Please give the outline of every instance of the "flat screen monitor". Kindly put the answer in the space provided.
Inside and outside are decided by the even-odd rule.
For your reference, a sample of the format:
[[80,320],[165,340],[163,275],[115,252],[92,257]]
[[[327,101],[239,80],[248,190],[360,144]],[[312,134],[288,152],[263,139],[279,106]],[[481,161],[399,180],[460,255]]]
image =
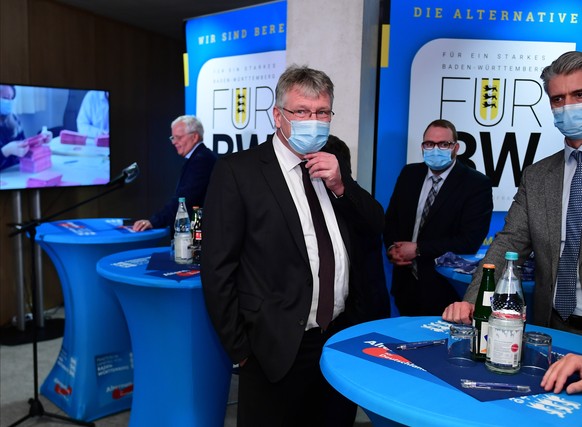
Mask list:
[[48,187],[61,187],[107,185],[110,181],[110,163],[109,92],[105,90],[80,89],[23,85],[0,82],[0,190],[15,190]]

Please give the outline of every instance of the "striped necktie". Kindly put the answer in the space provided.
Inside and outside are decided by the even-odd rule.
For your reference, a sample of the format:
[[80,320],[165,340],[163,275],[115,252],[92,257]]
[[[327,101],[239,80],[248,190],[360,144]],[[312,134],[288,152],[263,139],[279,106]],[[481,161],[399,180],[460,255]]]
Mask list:
[[440,177],[432,176],[431,178],[433,182],[432,186],[426,199],[421,218],[419,229],[420,230],[424,224],[429,213],[432,205],[438,192],[438,186],[442,178]]
[[[435,199],[438,192],[438,186],[443,177],[431,176],[433,183],[425,202],[420,221],[418,235],[421,229],[424,224],[429,213],[431,207]],[[418,280],[418,268],[416,258],[412,262],[412,273],[414,277]]]
[[575,288],[576,284],[581,240],[582,226],[582,151],[574,151],[571,155],[577,162],[576,170],[571,183],[569,199],[566,220],[566,239],[564,248],[559,261],[557,287],[555,299],[555,307],[562,319],[567,320],[577,306]]

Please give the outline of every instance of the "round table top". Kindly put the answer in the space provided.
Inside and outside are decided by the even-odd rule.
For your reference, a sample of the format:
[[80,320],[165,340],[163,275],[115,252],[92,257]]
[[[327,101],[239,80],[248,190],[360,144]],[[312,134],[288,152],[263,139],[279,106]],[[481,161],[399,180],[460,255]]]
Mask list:
[[170,256],[170,250],[166,247],[154,247],[125,251],[103,257],[97,264],[97,273],[112,281],[138,286],[162,288],[188,289],[201,288],[200,272],[191,265],[182,265],[174,263]]
[[[572,395],[549,393],[482,402],[419,367],[411,366],[403,352],[394,353],[382,349],[383,342],[369,340],[373,336],[410,342],[447,338],[450,324],[435,316],[425,317],[398,317],[363,323],[339,332],[329,339],[324,348],[320,363],[322,371],[329,383],[348,398],[366,410],[384,419],[396,421],[405,425],[458,426],[511,426],[522,425],[551,426],[579,426],[582,418],[582,394]],[[537,330],[551,334],[555,347],[576,351],[582,350],[582,336],[527,324],[526,330]],[[556,406],[555,411],[548,411],[548,405],[552,400]]]
[[37,227],[35,239],[40,242],[45,242],[67,244],[86,244],[91,245],[143,241],[161,239],[169,235],[169,228],[153,229],[140,232],[134,232],[131,226],[123,226],[123,218],[83,218],[79,219],[60,220],[43,223]]

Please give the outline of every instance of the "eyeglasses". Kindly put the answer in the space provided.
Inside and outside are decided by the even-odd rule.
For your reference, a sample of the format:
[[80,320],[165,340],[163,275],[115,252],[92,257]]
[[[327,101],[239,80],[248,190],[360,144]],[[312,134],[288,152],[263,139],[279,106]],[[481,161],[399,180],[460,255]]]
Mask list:
[[178,141],[185,137],[185,136],[190,135],[196,132],[189,132],[187,133],[182,135],[170,136],[169,139],[171,142]]
[[435,146],[442,150],[446,150],[451,148],[457,143],[453,141],[437,141],[439,142],[431,141],[423,141],[421,144],[424,150],[431,150],[435,148]]
[[310,119],[314,113],[317,119],[326,121],[331,119],[335,113],[331,110],[325,110],[313,111],[301,109],[295,110],[291,110],[281,107],[281,109],[287,112],[292,114],[299,119]]

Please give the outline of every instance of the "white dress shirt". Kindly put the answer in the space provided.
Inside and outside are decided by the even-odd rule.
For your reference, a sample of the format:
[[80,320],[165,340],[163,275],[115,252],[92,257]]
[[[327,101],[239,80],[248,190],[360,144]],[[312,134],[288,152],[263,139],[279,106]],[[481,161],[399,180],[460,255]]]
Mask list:
[[[301,160],[284,145],[275,134],[273,138],[274,150],[284,177],[293,199],[299,215],[307,248],[313,279],[313,284],[311,309],[306,326],[306,330],[317,327],[316,316],[319,292],[319,259],[317,242],[309,205],[305,193],[300,166]],[[332,205],[323,182],[320,178],[312,179],[313,185],[321,205],[333,246],[335,262],[334,289],[334,308],[333,319],[343,311],[348,293],[349,269],[349,261],[346,250]]]

